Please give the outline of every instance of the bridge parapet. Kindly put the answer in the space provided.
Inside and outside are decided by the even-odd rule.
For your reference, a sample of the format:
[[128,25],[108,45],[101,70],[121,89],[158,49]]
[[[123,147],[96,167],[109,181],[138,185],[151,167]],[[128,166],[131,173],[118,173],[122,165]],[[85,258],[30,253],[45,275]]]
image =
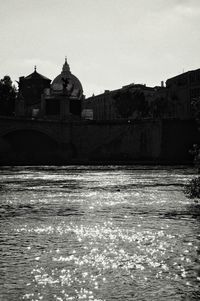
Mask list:
[[52,122],[44,120],[28,119],[14,118],[10,118],[0,117],[0,137],[3,137],[12,132],[28,130],[35,131],[42,133],[46,135],[57,142],[58,144],[62,143],[62,142],[64,138],[62,134],[62,130],[60,122]]

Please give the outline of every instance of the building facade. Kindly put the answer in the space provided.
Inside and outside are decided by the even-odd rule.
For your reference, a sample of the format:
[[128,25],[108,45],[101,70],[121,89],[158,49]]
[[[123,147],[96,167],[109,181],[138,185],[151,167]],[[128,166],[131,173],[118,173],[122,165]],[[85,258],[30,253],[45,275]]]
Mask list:
[[15,108],[15,112],[16,116],[23,116],[30,117],[35,115],[36,114],[41,115],[41,96],[43,93],[44,89],[50,88],[50,86],[51,80],[37,72],[35,66],[34,72],[29,75],[26,77],[20,77],[18,83],[19,88],[18,89],[18,97],[16,101]]
[[134,119],[150,117],[160,114],[159,110],[161,106],[156,105],[156,101],[163,105],[164,101],[166,98],[166,89],[163,87],[149,87],[145,85],[139,84],[130,84],[123,87],[119,89],[111,91],[106,90],[105,92],[99,95],[90,97],[83,101],[83,114],[86,110],[90,110],[93,114],[93,120],[104,120],[129,119]]
[[69,65],[66,58],[61,72],[51,83],[51,80],[40,74],[35,69],[33,73],[26,77],[20,77],[18,84],[19,84],[19,90],[18,97],[15,108],[16,116],[21,116],[37,118],[52,119],[73,119],[80,118],[81,114],[81,106],[83,98],[83,89],[81,83],[78,78],[71,73]]
[[65,119],[70,120],[76,118],[99,120],[139,119],[146,118],[160,118],[164,119],[166,118],[189,119],[195,116],[194,110],[195,104],[200,98],[200,69],[190,71],[183,73],[171,78],[166,81],[166,88],[162,82],[161,86],[151,87],[141,84],[131,84],[115,90],[107,90],[103,93],[86,99],[84,98],[82,85],[78,78],[71,73],[67,59],[65,59],[61,73],[52,81],[48,78],[38,73],[35,68],[34,72],[26,77],[19,77],[19,92],[15,107],[15,112],[16,116],[23,116],[36,118]]
[[81,114],[82,106],[82,101],[84,97],[83,93],[83,89],[81,83],[78,78],[71,73],[69,65],[66,58],[61,72],[53,81],[50,89],[45,89],[42,98],[42,110],[43,114],[46,118],[63,119],[68,119],[80,118]]
[[83,103],[83,117],[89,115],[84,113],[90,111],[89,116],[93,116],[93,120],[113,120],[126,118],[131,119],[151,118],[155,119],[159,118],[164,119],[170,118],[187,120],[195,117],[195,113],[194,111],[200,99],[200,69],[197,69],[183,73],[171,78],[166,81],[166,87],[161,81],[161,86],[151,87],[139,84],[131,84],[116,90],[110,91],[107,90],[101,94],[87,98]]
[[194,70],[186,72],[171,78],[166,81],[166,85],[168,93],[168,100],[171,104],[171,108],[173,106],[174,114],[177,118],[184,119],[188,119],[193,118],[194,114],[193,109],[193,103],[197,101],[199,99],[200,95],[200,69],[196,69],[198,70]]

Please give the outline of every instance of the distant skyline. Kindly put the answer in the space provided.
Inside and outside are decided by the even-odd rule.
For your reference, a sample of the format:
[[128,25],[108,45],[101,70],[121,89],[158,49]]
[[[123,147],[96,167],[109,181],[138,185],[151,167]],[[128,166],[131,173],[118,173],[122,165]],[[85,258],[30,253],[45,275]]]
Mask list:
[[194,0],[68,0],[1,0],[0,17],[0,79],[5,75],[10,75],[13,82],[21,76],[26,76],[34,71],[34,66],[37,65],[37,71],[52,80],[60,73],[66,55],[72,73],[79,78],[83,86],[84,94],[88,97],[93,94],[101,94],[105,89],[112,90],[131,83],[139,83],[151,86],[159,85],[161,81],[186,71],[200,68],[200,0]]

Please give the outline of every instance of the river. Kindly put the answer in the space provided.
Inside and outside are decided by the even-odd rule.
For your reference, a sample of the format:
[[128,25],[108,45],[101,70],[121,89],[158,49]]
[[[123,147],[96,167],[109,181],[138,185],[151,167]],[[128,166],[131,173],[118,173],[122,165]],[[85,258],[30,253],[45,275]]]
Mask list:
[[184,186],[195,174],[194,169],[179,167],[175,168],[167,167],[123,166],[75,166],[47,167],[2,167],[0,171],[0,301],[27,300],[61,301],[68,300],[98,301],[127,300],[159,301],[166,300],[200,300],[200,233],[199,220],[191,210],[194,206],[194,201],[187,198],[184,194]]

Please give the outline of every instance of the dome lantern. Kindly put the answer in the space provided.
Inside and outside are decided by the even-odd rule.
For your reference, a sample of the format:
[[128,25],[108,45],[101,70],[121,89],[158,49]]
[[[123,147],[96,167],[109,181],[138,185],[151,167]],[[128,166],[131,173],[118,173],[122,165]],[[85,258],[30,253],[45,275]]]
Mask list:
[[63,65],[62,72],[65,73],[69,73],[67,72],[71,73],[70,70],[70,69],[69,65],[67,61],[67,57],[65,57],[65,63]]

